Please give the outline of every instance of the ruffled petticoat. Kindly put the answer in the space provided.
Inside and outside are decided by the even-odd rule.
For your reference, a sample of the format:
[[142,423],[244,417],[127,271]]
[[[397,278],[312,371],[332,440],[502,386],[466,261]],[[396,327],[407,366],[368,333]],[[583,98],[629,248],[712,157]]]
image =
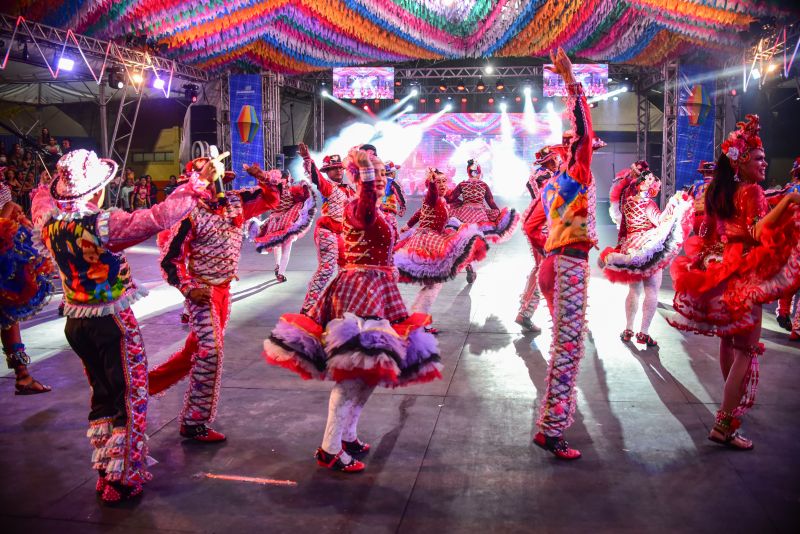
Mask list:
[[283,314],[264,345],[264,356],[269,363],[292,370],[305,379],[334,380],[360,379],[369,385],[395,387],[441,379],[442,366],[435,337],[423,329],[432,320],[428,314],[414,314],[409,316],[396,285],[395,276],[391,269],[362,267],[343,269],[326,289],[320,299],[308,314]]
[[48,254],[37,250],[34,245],[31,231],[23,225],[9,219],[0,218],[0,328],[7,328],[15,323],[31,317],[47,304],[54,290],[50,275],[52,268]]
[[773,301],[786,294],[792,294],[800,288],[800,214],[795,214],[794,218],[787,218],[773,226],[762,228],[758,245],[748,246],[741,242],[718,243],[710,247],[698,236],[689,237],[684,246],[687,254],[676,259],[670,269],[676,293],[673,302],[676,313],[667,319],[670,324],[679,329],[706,335],[729,336],[744,333],[753,328],[759,314],[752,314],[753,307]]
[[658,271],[667,267],[679,254],[685,237],[688,233],[692,212],[692,202],[680,197],[673,197],[664,211],[659,225],[649,230],[630,234],[616,248],[608,247],[601,253],[600,258],[603,263],[603,272],[607,279],[616,283],[631,283],[647,279]]
[[500,243],[510,238],[519,221],[519,215],[514,209],[504,208],[498,210],[490,209],[480,204],[467,203],[452,209],[450,213],[451,219],[447,226],[456,230],[457,226],[451,221],[455,219],[461,224],[477,224],[479,229],[489,243]]
[[428,284],[447,281],[453,278],[471,263],[485,259],[488,247],[485,237],[476,224],[462,224],[457,230],[447,229],[441,232],[426,228],[413,229],[405,235],[401,236],[395,247],[394,262],[400,274],[400,282]]
[[316,201],[314,195],[310,195],[305,201],[294,203],[287,211],[272,211],[262,223],[256,219],[251,219],[247,226],[247,234],[250,239],[257,244],[257,252],[266,254],[272,249],[291,239],[298,239],[304,236],[310,228],[316,211]]

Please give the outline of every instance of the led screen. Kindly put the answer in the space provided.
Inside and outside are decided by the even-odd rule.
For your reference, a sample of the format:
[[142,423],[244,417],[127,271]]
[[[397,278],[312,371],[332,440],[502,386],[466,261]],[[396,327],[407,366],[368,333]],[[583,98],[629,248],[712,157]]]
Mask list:
[[[608,64],[578,64],[573,66],[573,71],[577,80],[582,83],[586,96],[593,96],[606,94],[608,90]],[[560,76],[548,70],[547,67],[552,67],[552,65],[545,65],[543,80],[543,94],[545,97],[560,96],[567,96],[567,90],[563,80]]]
[[394,99],[394,67],[345,67],[333,69],[333,97],[345,99]]

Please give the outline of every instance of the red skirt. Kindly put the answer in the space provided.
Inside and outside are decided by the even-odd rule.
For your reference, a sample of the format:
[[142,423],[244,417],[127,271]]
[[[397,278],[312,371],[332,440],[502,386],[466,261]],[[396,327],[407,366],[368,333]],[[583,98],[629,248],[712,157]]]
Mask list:
[[310,229],[316,209],[315,197],[313,195],[304,201],[294,203],[288,210],[271,212],[265,221],[250,232],[253,240],[257,245],[257,252],[266,253],[271,249],[282,244],[290,239],[300,239]]
[[408,283],[431,283],[442,282],[452,279],[472,262],[481,261],[486,257],[488,246],[482,233],[475,224],[462,224],[458,230],[447,229],[441,233],[427,228],[414,230],[410,235],[399,240],[395,248],[394,262],[400,274],[400,281]]

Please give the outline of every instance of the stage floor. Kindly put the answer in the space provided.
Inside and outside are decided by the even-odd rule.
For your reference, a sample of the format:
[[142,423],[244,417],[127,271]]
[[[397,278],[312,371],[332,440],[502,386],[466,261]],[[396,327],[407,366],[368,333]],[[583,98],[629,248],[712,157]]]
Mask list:
[[[214,426],[228,435],[228,442],[215,446],[181,441],[176,419],[186,385],[182,384],[150,402],[149,433],[154,477],[141,501],[112,508],[101,505],[95,495],[86,430],[89,390],[78,358],[70,350],[63,336],[64,319],[56,316],[57,299],[23,329],[24,340],[34,361],[32,374],[54,388],[50,394],[28,397],[13,396],[13,375],[6,373],[0,381],[0,478],[0,524],[3,532],[370,532],[736,532],[797,531],[800,526],[800,440],[799,350],[776,324],[772,310],[765,311],[763,340],[766,345],[757,404],[746,419],[744,431],[756,442],[754,452],[729,451],[706,440],[721,393],[716,339],[680,334],[663,320],[671,305],[670,281],[666,275],[652,334],[661,344],[660,351],[622,343],[617,336],[624,327],[624,287],[605,282],[592,262],[587,350],[578,383],[579,409],[567,439],[584,453],[579,462],[565,463],[531,445],[538,398],[544,386],[551,332],[545,304],[536,314],[536,322],[546,328],[540,336],[522,335],[513,319],[531,262],[524,236],[518,232],[511,241],[493,248],[471,287],[462,275],[445,286],[433,311],[445,366],[444,381],[393,390],[379,389],[367,404],[360,425],[360,437],[374,444],[362,475],[336,474],[316,467],[311,455],[320,442],[327,412],[329,383],[303,381],[288,372],[263,362],[260,343],[282,312],[298,311],[316,261],[311,234],[295,244],[285,284],[274,282],[272,258],[257,255],[249,244],[243,252],[239,282],[233,286],[233,310],[227,333],[220,411]],[[164,360],[182,344],[188,330],[180,323],[181,295],[161,280],[154,239],[128,252],[134,274],[152,293],[133,307],[141,324],[151,366]],[[615,228],[602,226],[603,246],[615,239]],[[210,478],[208,474],[263,479],[251,481]],[[402,287],[409,303],[417,288]]]

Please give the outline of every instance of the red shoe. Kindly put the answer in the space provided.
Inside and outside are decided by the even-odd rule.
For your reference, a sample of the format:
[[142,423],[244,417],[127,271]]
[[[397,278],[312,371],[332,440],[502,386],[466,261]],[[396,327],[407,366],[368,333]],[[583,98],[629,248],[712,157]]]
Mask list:
[[625,329],[620,335],[620,339],[624,342],[628,342],[632,339],[634,335],[633,331],[629,329]]
[[328,468],[329,470],[340,471],[346,473],[355,473],[363,471],[366,466],[364,463],[352,457],[350,463],[346,464],[341,460],[341,455],[346,451],[342,450],[337,454],[333,456],[322,449],[318,448],[314,456],[319,466]]
[[180,435],[185,438],[204,443],[214,443],[226,441],[226,436],[223,434],[211,428],[201,424],[202,425],[181,425],[180,430]]
[[280,283],[282,283],[287,281],[287,277],[283,274],[279,273],[276,273],[276,280]]
[[130,487],[132,486],[124,486],[118,483],[107,482],[101,496],[102,501],[107,504],[113,504],[128,500],[134,499],[143,493],[143,488],[141,485]]
[[543,433],[539,432],[534,436],[533,443],[539,447],[554,454],[558,458],[564,460],[575,460],[581,458],[581,453],[579,450],[570,448],[567,442],[562,437],[546,436]]
[[636,341],[640,344],[644,344],[648,347],[657,347],[658,343],[650,336],[641,332],[636,334]]
[[365,454],[369,452],[370,448],[370,444],[366,443],[357,439],[350,442],[342,440],[342,446],[343,450],[352,456],[357,455]]
[[792,341],[800,341],[800,331],[794,330],[792,330],[789,336],[789,340]]
[[100,475],[97,480],[96,485],[96,491],[98,494],[102,494],[107,486],[108,484],[103,475]]
[[477,274],[474,269],[470,266],[469,265],[466,269],[466,279],[468,284],[472,284],[477,278]]
[[180,318],[182,324],[188,324],[190,319],[188,314],[186,313],[182,313]]
[[430,326],[425,326],[424,329],[424,331],[433,335],[437,335],[439,334],[439,330],[437,328]]

